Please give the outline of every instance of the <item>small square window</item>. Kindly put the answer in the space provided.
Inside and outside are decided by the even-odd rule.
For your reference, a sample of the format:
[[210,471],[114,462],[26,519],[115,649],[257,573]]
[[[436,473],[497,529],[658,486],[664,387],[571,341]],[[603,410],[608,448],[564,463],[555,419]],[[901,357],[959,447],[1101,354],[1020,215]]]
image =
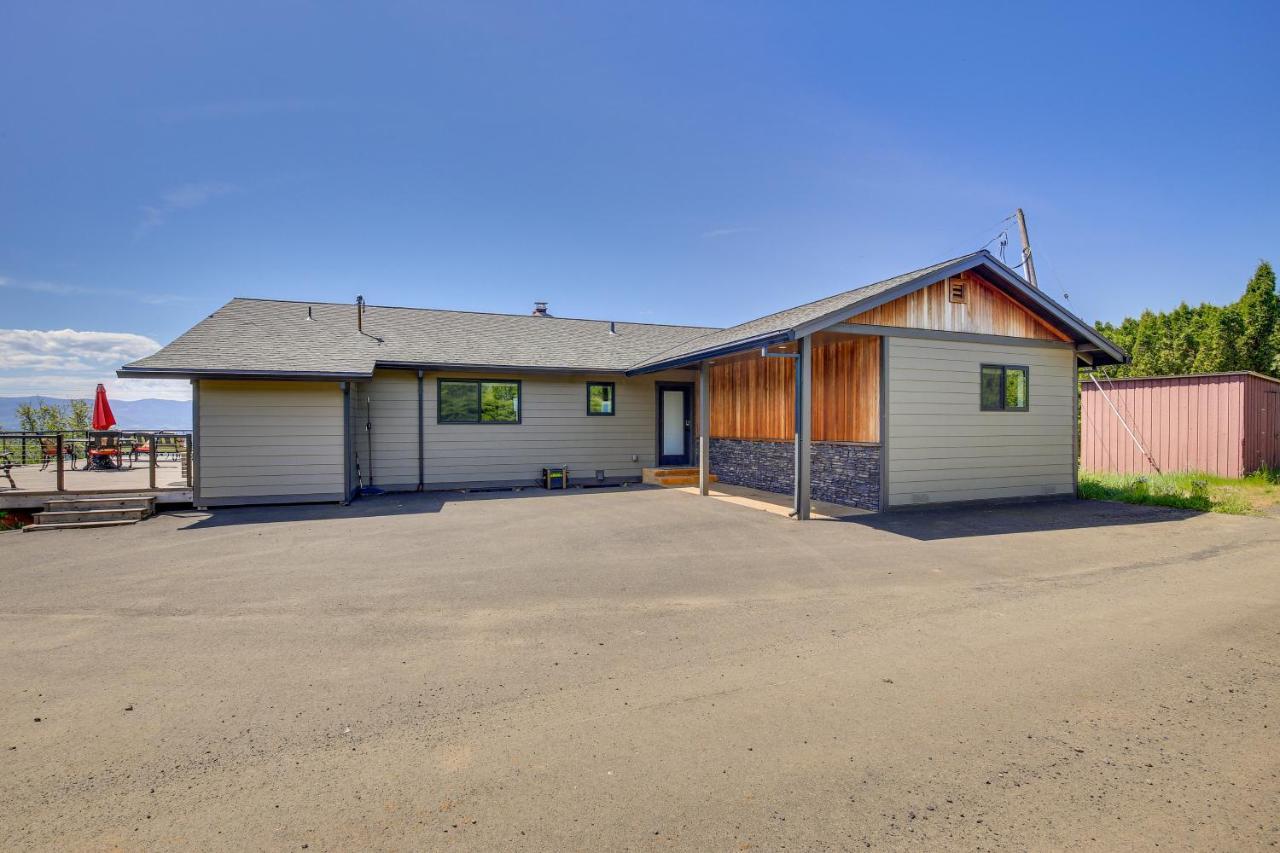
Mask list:
[[587,414],[594,416],[610,416],[615,414],[615,383],[609,382],[587,382]]
[[980,376],[980,410],[985,411],[1029,411],[1029,369],[1024,366],[992,365],[982,365]]
[[951,303],[963,304],[967,303],[967,288],[965,282],[957,280],[948,279],[947,285],[948,289],[948,298]]

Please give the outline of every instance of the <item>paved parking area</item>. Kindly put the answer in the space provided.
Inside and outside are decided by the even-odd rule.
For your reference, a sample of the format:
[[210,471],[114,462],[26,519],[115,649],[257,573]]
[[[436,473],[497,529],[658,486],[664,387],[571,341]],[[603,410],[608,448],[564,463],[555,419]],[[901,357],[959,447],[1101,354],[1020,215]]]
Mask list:
[[165,515],[129,529],[0,535],[0,849],[183,849],[736,850],[1153,848],[1253,850],[1280,842],[1280,522],[1083,502],[801,524],[750,508],[670,491],[628,490],[457,497],[391,496],[341,507],[258,509]]

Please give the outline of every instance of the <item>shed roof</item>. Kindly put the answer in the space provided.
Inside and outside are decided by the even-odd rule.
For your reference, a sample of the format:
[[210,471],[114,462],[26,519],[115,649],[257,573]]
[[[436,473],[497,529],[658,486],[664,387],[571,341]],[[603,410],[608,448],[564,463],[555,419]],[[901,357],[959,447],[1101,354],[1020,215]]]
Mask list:
[[1101,377],[1107,384],[1125,382],[1152,382],[1198,380],[1253,377],[1280,385],[1280,378],[1266,375],[1255,371],[1244,370],[1242,371],[1227,371],[1202,373],[1113,377],[1105,376]]

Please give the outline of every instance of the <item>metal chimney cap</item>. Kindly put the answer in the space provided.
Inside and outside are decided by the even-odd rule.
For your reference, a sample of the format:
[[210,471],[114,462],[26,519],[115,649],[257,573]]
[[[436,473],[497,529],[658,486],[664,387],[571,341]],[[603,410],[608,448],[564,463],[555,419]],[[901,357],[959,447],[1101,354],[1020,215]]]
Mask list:
[[548,312],[548,303],[544,301],[535,301],[532,313],[533,316],[537,316],[546,317],[550,316]]

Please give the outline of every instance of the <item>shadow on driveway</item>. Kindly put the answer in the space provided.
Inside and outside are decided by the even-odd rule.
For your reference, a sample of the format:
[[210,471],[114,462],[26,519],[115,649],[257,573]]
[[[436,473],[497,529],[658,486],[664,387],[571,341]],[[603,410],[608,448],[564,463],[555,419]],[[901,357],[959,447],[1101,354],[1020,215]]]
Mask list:
[[1042,502],[1001,504],[978,508],[958,508],[915,509],[881,514],[848,516],[837,520],[841,523],[855,524],[924,541],[1021,533],[1122,526],[1180,521],[1204,513],[1166,507],[1131,505],[1117,502],[1085,500],[1063,500]]
[[219,507],[203,510],[182,510],[164,513],[173,517],[194,519],[182,530],[194,530],[217,527],[288,522],[334,520],[397,516],[440,512],[446,504],[461,501],[525,500],[532,499],[553,500],[587,496],[592,494],[647,491],[657,487],[633,485],[626,487],[598,487],[551,491],[533,487],[520,490],[416,492],[395,492],[369,496],[362,496],[345,506],[332,503]]

